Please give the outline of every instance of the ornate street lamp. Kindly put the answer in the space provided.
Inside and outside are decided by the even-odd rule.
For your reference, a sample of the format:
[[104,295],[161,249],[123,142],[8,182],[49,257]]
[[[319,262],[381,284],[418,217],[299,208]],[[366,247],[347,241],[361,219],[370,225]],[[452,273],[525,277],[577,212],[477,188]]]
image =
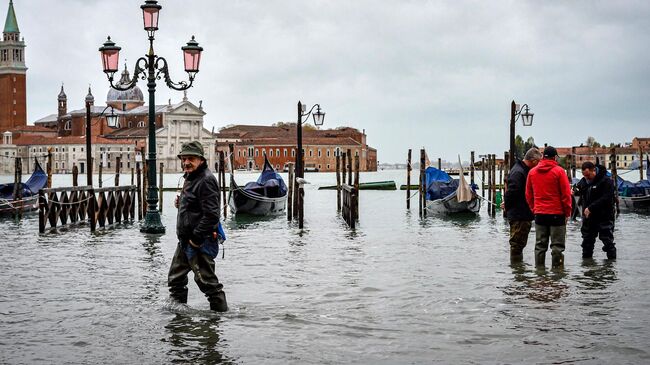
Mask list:
[[[302,143],[302,128],[303,116],[308,118],[311,113],[315,126],[321,126],[324,122],[325,113],[321,112],[321,108],[319,104],[314,104],[308,112],[306,112],[306,107],[299,100],[298,105],[297,134],[297,149],[295,166],[296,164],[296,178],[304,178],[304,167]],[[301,184],[295,184],[300,187],[297,189],[298,195],[298,202],[299,228],[303,229],[303,211],[302,207],[304,202],[304,192]],[[313,112],[315,107],[317,112]]]
[[521,108],[514,100],[511,103],[510,135],[510,140],[509,157],[510,167],[511,169],[516,160],[515,155],[516,146],[515,145],[515,128],[516,122],[521,115],[522,121],[523,126],[531,126],[533,122],[533,118],[534,114],[530,112],[528,104],[524,104]]
[[159,12],[162,7],[156,0],[147,0],[141,7],[143,14],[144,29],[147,33],[150,43],[149,52],[143,57],[139,58],[136,62],[134,74],[131,82],[125,85],[113,83],[114,74],[118,69],[120,48],[109,37],[99,50],[101,52],[103,67],[112,88],[123,91],[134,87],[140,78],[146,79],[149,95],[148,134],[148,150],[147,163],[148,173],[147,210],[144,223],[141,227],[141,231],[147,233],[165,233],[165,228],[162,224],[157,206],[158,202],[158,188],[156,184],[155,96],[156,80],[163,78],[167,86],[175,90],[181,91],[189,89],[192,85],[195,77],[199,70],[202,48],[198,44],[193,36],[186,46],[182,47],[185,69],[188,74],[189,81],[181,81],[177,83],[171,80],[166,59],[155,55],[153,45],[154,35],[158,28]]

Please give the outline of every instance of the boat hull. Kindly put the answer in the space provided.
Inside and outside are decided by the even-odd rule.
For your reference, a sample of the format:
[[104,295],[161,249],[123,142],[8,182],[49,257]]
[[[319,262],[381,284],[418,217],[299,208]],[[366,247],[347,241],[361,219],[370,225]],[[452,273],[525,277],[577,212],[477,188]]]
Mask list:
[[426,201],[427,214],[435,215],[440,214],[446,214],[469,213],[478,214],[481,206],[481,202],[478,196],[474,196],[473,199],[467,202],[458,202],[456,198],[456,194],[455,192],[442,199],[439,199],[430,201]]
[[250,195],[243,189],[237,187],[232,189],[229,199],[229,205],[230,209],[233,214],[248,214],[262,216],[281,213],[286,209],[287,197],[286,195],[279,198],[269,198]]
[[17,202],[12,200],[8,200],[0,201],[0,216],[7,216],[19,212],[25,213],[29,212],[33,212],[38,210],[38,195],[34,195],[32,196],[23,198],[22,201]]
[[621,210],[636,211],[650,211],[650,194],[645,196],[629,197],[625,197],[619,196],[619,207]]

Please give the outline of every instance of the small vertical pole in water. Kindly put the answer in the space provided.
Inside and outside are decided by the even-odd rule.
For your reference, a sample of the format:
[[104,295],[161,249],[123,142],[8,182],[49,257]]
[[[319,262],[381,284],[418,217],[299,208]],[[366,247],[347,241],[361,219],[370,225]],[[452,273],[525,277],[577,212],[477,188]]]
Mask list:
[[130,185],[135,185],[134,176],[134,169],[135,168],[131,167],[131,176]]
[[293,215],[293,204],[294,184],[295,180],[294,171],[294,163],[288,163],[288,185],[287,208],[287,220],[291,222]]
[[336,167],[337,197],[337,211],[341,211],[341,163],[340,154],[336,154]]
[[470,158],[470,184],[473,186],[475,183],[475,151],[471,151]]
[[225,164],[225,157],[226,159],[225,151],[221,151],[219,154],[219,163],[220,169],[219,174],[221,182],[219,185],[220,193],[222,197],[223,213],[223,217],[226,218],[227,216],[227,190],[225,187],[226,183],[225,170],[226,165]]
[[412,150],[410,149],[408,150],[407,165],[407,175],[406,186],[406,207],[408,211],[410,208],[410,193],[411,173],[411,164]]
[[643,161],[644,163],[643,154],[643,150],[641,145],[639,145],[639,160],[640,164],[639,166],[640,180],[643,180]]
[[441,170],[442,170],[441,159],[442,158],[438,158],[438,169]]
[[[502,194],[502,201],[505,202],[505,194],[507,190],[507,183],[509,175],[509,172],[508,167],[511,166],[510,162],[510,158],[509,151],[505,151],[504,154],[504,172],[503,181],[501,186]],[[504,218],[506,217],[506,211],[504,208],[502,213]]]
[[620,213],[620,209],[618,196],[617,173],[617,164],[616,151],[616,147],[612,147],[610,150],[610,154],[611,174],[615,189],[615,203],[616,207],[617,215]]
[[146,151],[145,147],[141,147],[141,154],[143,157],[143,166],[142,171],[143,169],[142,191],[142,202],[143,212],[147,212],[147,202],[146,200],[147,194],[146,194],[148,186],[148,179],[146,178],[148,175],[148,164],[145,159],[144,156],[146,156]]
[[348,185],[352,186],[354,184],[352,183],[353,177],[353,161],[351,149],[347,149],[347,156],[348,169],[349,173],[348,176]]
[[121,186],[120,185],[120,179],[121,161],[121,157],[119,156],[116,157],[115,176],[115,187]]
[[359,156],[355,154],[355,168],[354,185],[356,193],[356,199],[354,211],[354,218],[357,219],[359,218],[359,173],[360,165]]
[[421,148],[420,155],[420,167],[419,190],[419,196],[418,194],[419,202],[419,213],[420,217],[424,217],[424,213],[426,208],[425,201],[425,162],[425,150]]
[[493,193],[492,194],[493,201],[492,208],[492,216],[495,217],[496,215],[496,175],[497,171],[496,154],[492,154],[493,167],[492,180]]
[[141,192],[142,194],[141,177],[141,167],[140,162],[136,162],[136,181],[137,187],[136,192],[138,204],[138,220],[142,220],[143,209],[142,202],[142,197]]
[[72,173],[72,183],[74,187],[78,186],[78,167],[73,162]]
[[485,198],[485,190],[486,186],[485,175],[485,167],[486,169],[485,162],[485,157],[482,157],[481,160],[481,192],[482,198]]
[[96,229],[97,217],[95,208],[97,203],[96,202],[96,198],[95,193],[93,188],[91,187],[88,191],[89,198],[88,213],[88,217],[90,225],[90,229],[93,233]]
[[[22,180],[22,161],[20,157],[16,157],[15,162],[14,191],[13,189],[14,208],[18,208],[13,211],[14,218],[20,218],[22,215],[22,208],[23,204],[22,199],[22,192],[23,188],[21,180]],[[20,208],[17,207],[20,206]]]
[[52,187],[52,168],[53,164],[52,157],[52,147],[48,147],[47,162],[47,187],[48,189]]
[[491,154],[487,154],[487,158],[486,162],[487,166],[487,200],[490,204],[488,206],[488,214],[490,217],[492,213],[491,209],[492,197],[492,165]]
[[160,161],[159,168],[159,185],[158,183],[159,189],[159,212],[162,213],[163,211],[163,191],[164,193],[163,177],[164,163]]
[[103,184],[102,178],[103,172],[103,159],[100,154],[99,164],[98,171],[98,187],[101,188]]

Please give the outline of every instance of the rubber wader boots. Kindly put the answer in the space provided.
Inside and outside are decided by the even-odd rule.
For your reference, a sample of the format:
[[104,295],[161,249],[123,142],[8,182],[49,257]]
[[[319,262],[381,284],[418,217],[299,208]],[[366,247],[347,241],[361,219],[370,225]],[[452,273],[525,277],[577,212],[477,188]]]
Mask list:
[[614,248],[611,250],[606,252],[607,254],[607,258],[611,260],[616,260],[617,253],[616,252],[616,248]]
[[562,267],[564,264],[564,257],[562,253],[558,254],[552,255],[552,267]]
[[219,291],[213,295],[209,298],[210,305],[210,309],[214,311],[220,312],[224,312],[228,311],[228,307],[226,299],[225,292],[221,291]]

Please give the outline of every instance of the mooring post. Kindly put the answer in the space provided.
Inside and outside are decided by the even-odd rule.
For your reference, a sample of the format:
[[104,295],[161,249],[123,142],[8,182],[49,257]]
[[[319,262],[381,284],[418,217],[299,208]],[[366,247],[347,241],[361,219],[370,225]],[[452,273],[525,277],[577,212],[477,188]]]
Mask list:
[[147,192],[146,194],[148,187],[148,178],[146,178],[148,175],[148,164],[145,159],[144,156],[146,156],[146,151],[145,147],[141,147],[141,154],[143,157],[142,174],[143,172],[142,187],[142,193],[141,200],[143,209],[143,213],[147,211]]
[[347,153],[343,152],[341,154],[342,161],[341,162],[341,166],[342,184],[345,184],[347,180],[346,179],[346,154]]
[[611,174],[615,189],[614,190],[615,197],[615,201],[617,216],[620,212],[620,209],[618,195],[618,191],[617,186],[618,188],[617,170],[617,166],[616,147],[611,147],[610,152]]
[[421,148],[420,154],[420,158],[419,191],[418,199],[419,201],[419,216],[424,218],[425,204],[425,185],[425,150]]
[[159,212],[162,213],[163,211],[163,190],[164,192],[163,177],[164,163],[160,161],[159,166],[159,184],[158,182],[159,190]]
[[412,151],[410,148],[408,151],[407,163],[407,167],[406,192],[406,206],[407,210],[410,210],[410,193],[411,173],[411,165]]
[[360,165],[359,156],[355,154],[355,169],[354,184],[356,195],[354,211],[354,218],[357,219],[359,218],[359,194],[360,196],[359,189],[359,173]]
[[121,162],[121,158],[120,156],[116,156],[115,176],[115,185],[113,186],[117,187],[120,186],[120,180]]
[[[486,164],[487,170],[487,201],[491,204],[492,202],[492,165],[491,154],[487,154]],[[492,205],[488,205],[487,209],[489,217],[492,213],[491,209],[491,206]]]
[[353,182],[353,158],[352,154],[351,149],[347,149],[347,153],[348,157],[347,162],[348,160],[348,172],[349,170],[348,179],[348,185],[352,186],[353,185],[352,180]]
[[130,173],[131,171],[130,177],[131,175],[130,185],[135,185],[134,178],[134,169],[132,166],[130,169],[131,170]]
[[287,220],[292,222],[293,214],[293,205],[294,185],[295,181],[294,170],[294,163],[287,163],[288,171],[288,185],[287,208]]
[[48,189],[52,187],[52,168],[53,164],[52,157],[52,147],[48,147],[47,162],[47,187]]
[[90,187],[88,191],[89,200],[88,211],[88,217],[90,225],[90,229],[93,233],[96,229],[97,217],[95,208],[97,203],[96,202],[96,198],[94,190],[94,188]]
[[40,189],[38,193],[39,197],[39,232],[44,234],[45,230],[45,224],[46,220],[45,213],[45,205],[46,207],[45,194],[43,190],[44,189]]
[[340,155],[338,152],[336,155],[336,173],[337,195],[337,211],[341,211],[341,166]]
[[103,158],[100,157],[99,161],[98,172],[98,187],[101,188],[102,188],[103,184],[102,178],[103,172]]
[[22,196],[23,185],[22,184],[22,161],[20,157],[16,157],[15,160],[15,171],[14,186],[13,195],[14,203],[14,207],[19,209],[14,209],[13,214],[16,219],[22,217],[22,211],[23,207]]
[[[509,167],[511,166],[510,162],[510,158],[509,151],[505,151],[504,154],[504,174],[503,181],[501,186],[502,196],[502,202],[505,202],[505,193],[507,192],[507,188],[509,173]],[[502,213],[504,218],[506,217],[506,209],[503,209]]]
[[136,162],[136,183],[137,188],[136,193],[138,204],[138,220],[142,220],[143,209],[142,204],[142,190],[141,181],[142,181],[141,177],[142,174],[140,162]]
[[441,170],[442,170],[441,159],[442,158],[438,158],[438,169]]
[[72,184],[74,187],[78,186],[78,173],[79,173],[77,165],[73,163],[72,172]]
[[470,156],[470,182],[472,186],[475,184],[475,151],[471,151]]
[[485,175],[485,157],[482,157],[481,160],[481,192],[482,198],[485,198],[485,190],[486,186]]
[[640,180],[643,180],[643,161],[644,163],[643,154],[643,149],[641,145],[640,144],[638,148],[639,150],[639,160],[640,164],[639,166]]
[[496,154],[492,154],[493,167],[492,180],[493,193],[492,194],[493,201],[492,208],[492,216],[495,217],[496,215],[496,175],[497,171]]
[[228,205],[227,202],[227,190],[225,187],[226,183],[225,172],[225,157],[226,159],[225,151],[220,151],[219,156],[219,175],[221,183],[219,184],[220,194],[222,198],[223,213],[223,217],[226,218],[227,216]]

